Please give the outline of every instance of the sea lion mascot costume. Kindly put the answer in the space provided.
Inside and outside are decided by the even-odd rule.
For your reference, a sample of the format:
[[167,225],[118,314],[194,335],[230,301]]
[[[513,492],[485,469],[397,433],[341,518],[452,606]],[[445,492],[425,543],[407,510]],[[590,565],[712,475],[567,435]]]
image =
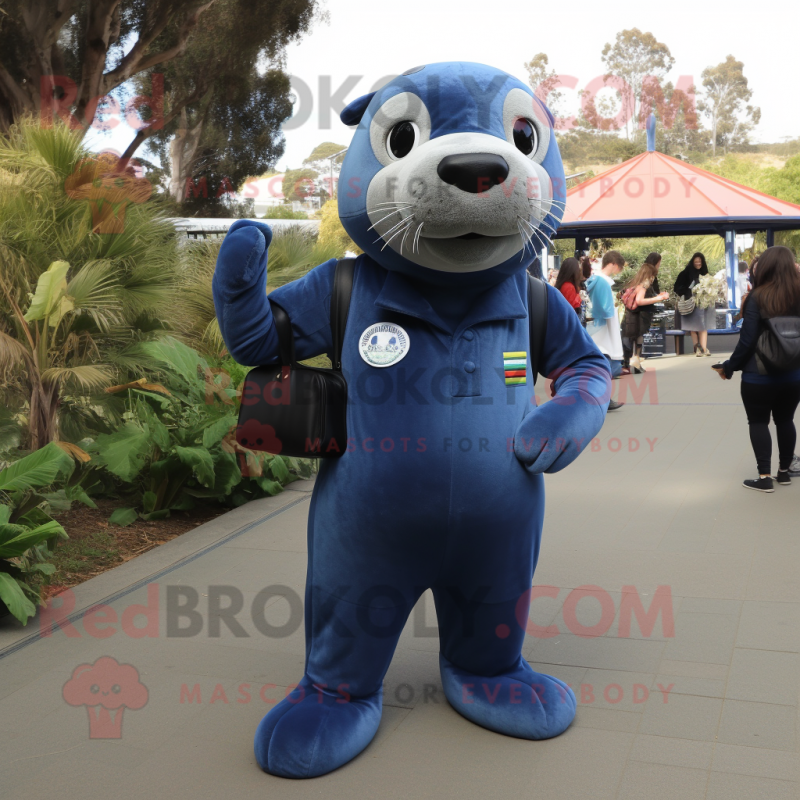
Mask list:
[[[262,769],[274,775],[301,779],[326,774],[356,757],[375,736],[382,714],[382,683],[406,619],[423,591],[432,589],[439,624],[441,677],[448,703],[468,720],[498,733],[534,740],[557,736],[569,726],[577,708],[573,691],[562,681],[534,672],[521,655],[529,595],[540,546],[544,509],[544,475],[567,467],[602,427],[610,395],[608,365],[559,291],[546,285],[546,330],[538,372],[554,379],[554,398],[537,408],[529,347],[535,319],[529,319],[529,267],[564,215],[565,177],[550,113],[523,82],[499,70],[475,63],[428,64],[408,71],[378,91],[354,100],[340,118],[356,129],[340,175],[337,208],[346,231],[364,252],[356,261],[341,364],[348,384],[347,449],[339,458],[322,461],[309,512],[305,672],[296,688],[263,718],[255,737],[255,755]],[[222,245],[212,286],[221,331],[231,355],[243,365],[279,363],[279,344],[270,304],[275,302],[289,315],[298,360],[332,352],[330,305],[336,260],[321,264],[301,278],[265,295],[272,232],[266,224],[243,220],[232,225]]]

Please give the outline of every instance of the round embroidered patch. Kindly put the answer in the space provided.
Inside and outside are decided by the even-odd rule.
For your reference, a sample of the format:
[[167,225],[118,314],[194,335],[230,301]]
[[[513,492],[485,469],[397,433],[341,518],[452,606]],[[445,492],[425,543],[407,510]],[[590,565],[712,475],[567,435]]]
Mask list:
[[378,323],[369,327],[362,333],[359,343],[359,351],[363,360],[372,366],[381,368],[390,366],[401,360],[408,352],[410,343],[408,335],[402,327],[391,323]]

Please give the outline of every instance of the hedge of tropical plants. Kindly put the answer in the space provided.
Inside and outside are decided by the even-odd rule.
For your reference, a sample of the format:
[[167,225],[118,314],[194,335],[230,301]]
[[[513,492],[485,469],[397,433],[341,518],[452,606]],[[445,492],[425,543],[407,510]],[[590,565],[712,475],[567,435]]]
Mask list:
[[[310,462],[248,451],[232,437],[238,411],[238,389],[247,371],[228,356],[217,327],[210,288],[219,242],[181,242],[153,185],[111,155],[92,156],[68,128],[25,121],[0,140],[0,615],[7,610],[23,623],[32,616],[51,571],[54,549],[68,534],[53,516],[78,502],[94,508],[99,497],[113,497],[116,507],[109,522],[124,526],[137,519],[158,520],[201,503],[233,506],[280,492],[287,483],[312,474]],[[321,245],[307,230],[291,229],[276,235],[270,250],[270,289],[301,276],[314,265],[341,254],[335,244]]]

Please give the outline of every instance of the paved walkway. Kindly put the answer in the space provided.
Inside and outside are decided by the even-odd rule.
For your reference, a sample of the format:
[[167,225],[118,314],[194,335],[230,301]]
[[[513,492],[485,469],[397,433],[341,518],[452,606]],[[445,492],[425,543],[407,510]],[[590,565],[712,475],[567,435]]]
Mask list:
[[[558,588],[532,601],[531,624],[551,629],[529,637],[525,655],[535,667],[567,680],[581,700],[575,723],[563,736],[547,742],[526,742],[490,733],[462,719],[444,702],[438,673],[435,616],[431,599],[424,597],[404,633],[386,682],[384,721],[373,744],[358,759],[332,775],[304,783],[273,778],[258,771],[252,752],[253,731],[264,713],[302,673],[304,647],[300,611],[278,595],[257,595],[273,584],[288,598],[302,597],[305,573],[305,527],[311,484],[295,484],[282,495],[242,507],[77,588],[62,612],[73,624],[42,638],[38,619],[25,628],[0,621],[0,797],[160,798],[482,798],[493,797],[718,800],[798,797],[798,680],[800,668],[800,484],[764,496],[739,486],[755,470],[736,382],[722,383],[709,369],[710,360],[687,357],[648,362],[656,391],[610,415],[595,446],[568,470],[547,480],[548,511],[536,584]],[[119,680],[126,705],[118,738],[89,738],[115,733],[116,716],[89,718],[93,681],[103,692]],[[238,638],[209,609],[215,585],[234,587],[221,605],[242,601]],[[195,636],[176,636],[166,628],[165,609],[170,597],[201,612],[178,622],[203,627]],[[161,605],[144,637],[131,636],[131,605],[148,603]],[[280,636],[264,636],[249,612],[256,600],[258,625],[284,626]],[[136,668],[136,676],[97,660],[105,655]],[[656,621],[634,613],[638,602],[644,611],[660,609]],[[100,602],[111,607],[85,619],[83,613]],[[94,666],[67,684],[81,664]]]

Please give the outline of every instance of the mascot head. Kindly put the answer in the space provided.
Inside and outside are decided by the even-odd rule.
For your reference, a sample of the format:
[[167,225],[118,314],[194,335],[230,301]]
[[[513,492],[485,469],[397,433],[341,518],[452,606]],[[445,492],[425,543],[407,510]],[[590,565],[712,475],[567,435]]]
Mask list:
[[561,222],[566,192],[564,171],[553,129],[553,116],[525,84],[500,70],[474,63],[453,62],[426,65],[408,71],[378,91],[354,100],[341,113],[343,123],[358,126],[345,158],[339,182],[338,202],[341,221],[350,236],[363,250],[384,267],[429,282],[491,285],[530,265]]

